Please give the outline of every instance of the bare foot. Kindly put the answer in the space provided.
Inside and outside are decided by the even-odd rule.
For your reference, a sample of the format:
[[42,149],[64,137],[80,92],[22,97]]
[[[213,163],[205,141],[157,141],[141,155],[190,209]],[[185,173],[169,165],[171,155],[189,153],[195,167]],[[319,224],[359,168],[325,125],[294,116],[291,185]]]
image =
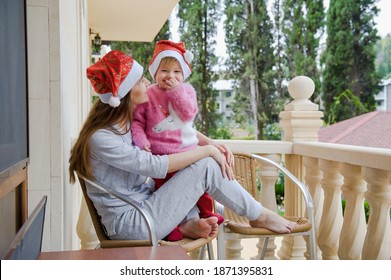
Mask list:
[[250,220],[250,225],[253,227],[262,228],[266,228],[272,231],[279,233],[290,233],[296,227],[296,223],[290,221],[280,216],[276,213],[264,207],[260,215],[257,220],[251,221]]
[[217,233],[218,227],[217,221],[218,221],[217,217],[212,216],[212,217],[207,218],[203,219],[199,219],[195,218],[190,220],[179,226],[179,231],[184,235],[182,236],[190,238],[194,239],[201,238],[206,238],[210,236],[212,236]]

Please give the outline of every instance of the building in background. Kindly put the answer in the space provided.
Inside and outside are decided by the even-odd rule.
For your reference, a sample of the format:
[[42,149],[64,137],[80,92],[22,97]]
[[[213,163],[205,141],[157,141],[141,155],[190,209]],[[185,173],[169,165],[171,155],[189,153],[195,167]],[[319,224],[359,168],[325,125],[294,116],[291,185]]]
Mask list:
[[379,111],[391,111],[391,78],[382,82],[382,89],[380,93],[375,96],[376,104],[378,112]]
[[228,123],[232,122],[234,119],[234,113],[232,109],[232,104],[234,100],[235,94],[233,84],[233,80],[219,80],[215,82],[213,86],[215,90],[217,90],[218,94],[216,99],[217,107],[217,113],[222,114],[223,120],[223,122]]

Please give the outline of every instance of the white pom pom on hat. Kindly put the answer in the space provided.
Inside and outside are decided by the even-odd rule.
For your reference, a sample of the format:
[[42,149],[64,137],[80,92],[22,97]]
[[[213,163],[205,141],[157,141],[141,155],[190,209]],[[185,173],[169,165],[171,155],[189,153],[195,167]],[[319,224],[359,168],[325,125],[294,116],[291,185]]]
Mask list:
[[117,96],[111,96],[109,99],[109,105],[112,107],[118,107],[120,104],[120,98]]
[[189,51],[186,51],[184,55],[185,60],[189,63],[191,63],[193,61],[194,57],[193,53]]
[[155,80],[155,75],[160,64],[162,58],[167,57],[172,57],[176,58],[179,62],[181,66],[184,76],[184,80],[189,77],[192,71],[190,64],[194,58],[194,54],[187,50],[186,51],[185,44],[182,42],[176,43],[170,40],[161,40],[156,43],[152,59],[149,65],[149,71],[153,79]]

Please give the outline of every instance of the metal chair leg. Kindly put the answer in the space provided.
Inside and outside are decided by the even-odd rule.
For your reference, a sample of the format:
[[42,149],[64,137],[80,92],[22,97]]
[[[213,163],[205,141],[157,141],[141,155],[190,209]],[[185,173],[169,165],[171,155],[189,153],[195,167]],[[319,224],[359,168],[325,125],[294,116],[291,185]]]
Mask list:
[[260,255],[260,260],[263,260],[265,256],[266,250],[268,245],[269,237],[265,237],[263,243],[262,249]]
[[202,246],[199,250],[198,260],[202,260],[204,259],[205,251],[205,247],[207,246],[203,245],[205,246]]

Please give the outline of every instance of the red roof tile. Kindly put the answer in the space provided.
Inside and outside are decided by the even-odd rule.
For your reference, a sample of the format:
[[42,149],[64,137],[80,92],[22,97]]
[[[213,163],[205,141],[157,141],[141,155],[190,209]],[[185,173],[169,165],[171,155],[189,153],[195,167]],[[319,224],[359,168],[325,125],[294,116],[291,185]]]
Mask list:
[[361,146],[391,149],[391,111],[375,111],[352,118],[326,127],[322,127],[319,132],[319,142],[325,142],[343,144]]

